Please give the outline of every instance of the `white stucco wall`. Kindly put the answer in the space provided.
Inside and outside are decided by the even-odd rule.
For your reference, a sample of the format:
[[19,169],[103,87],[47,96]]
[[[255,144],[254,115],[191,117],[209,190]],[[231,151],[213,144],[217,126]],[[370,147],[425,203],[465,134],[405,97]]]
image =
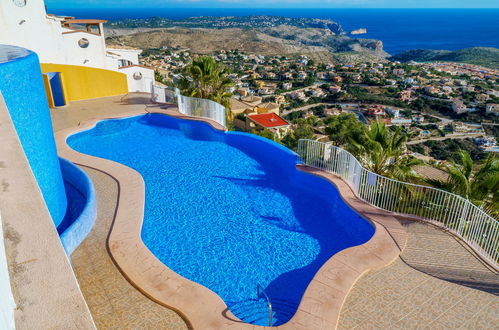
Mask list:
[[118,55],[118,58],[127,60],[133,63],[134,64],[139,64],[139,55],[142,51],[141,50],[125,49],[121,49],[107,48],[108,51],[114,54]]
[[[62,34],[64,47],[64,64],[76,65],[93,67],[107,69],[106,60],[104,55],[105,53],[105,44],[102,43],[102,37],[97,35],[85,32],[73,32]],[[84,48],[80,47],[78,43],[80,39],[85,39],[89,41],[88,47]]]
[[[115,49],[106,49],[103,25],[100,25],[101,35],[80,31],[75,31],[61,26],[62,19],[46,15],[44,0],[26,0],[25,7],[17,7],[12,0],[0,0],[0,44],[15,45],[29,49],[37,53],[41,63],[63,64],[85,66],[110,70],[126,73],[128,77],[129,91],[150,92],[150,86],[154,79],[154,70],[140,67],[133,67],[126,69],[119,69],[119,59],[125,59],[136,65],[139,64],[139,58],[140,50]],[[83,38],[87,39],[89,43],[88,47],[83,48],[78,45],[78,41]],[[133,78],[134,72],[141,72],[143,77],[139,81]]]
[[[154,70],[147,68],[139,66],[133,66],[129,67],[120,68],[119,72],[125,73],[127,75],[128,87],[129,92],[151,92],[151,87],[154,80]],[[133,77],[135,73],[142,73],[142,77],[139,81]]]
[[63,52],[62,38],[53,37],[61,34],[61,23],[54,19],[46,19],[45,14],[44,4],[43,0],[28,0],[25,7],[17,7],[12,0],[0,0],[0,43],[20,46],[34,51],[38,53],[39,57],[45,61],[57,63],[61,61],[61,56]]
[[[27,0],[24,7],[17,7],[12,0],[0,0],[0,44],[6,44],[20,46],[31,50],[37,53],[42,63],[54,63],[59,64],[82,65],[106,69],[105,52],[105,41],[103,36],[82,32],[62,33],[72,31],[61,26],[61,19],[56,17],[48,16],[46,14],[43,0]],[[85,38],[90,41],[89,47],[84,49],[78,46],[78,39]]]

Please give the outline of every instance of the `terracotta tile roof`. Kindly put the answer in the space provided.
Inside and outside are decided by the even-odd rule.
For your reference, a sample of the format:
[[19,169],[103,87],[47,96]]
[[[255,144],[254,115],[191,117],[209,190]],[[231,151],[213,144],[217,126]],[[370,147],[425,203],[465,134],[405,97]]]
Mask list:
[[103,23],[107,22],[107,20],[89,19],[69,19],[65,21],[65,23],[74,24],[96,24]]
[[289,123],[285,120],[276,114],[274,113],[267,113],[263,114],[259,114],[249,115],[247,117],[256,123],[266,128],[269,128],[283,126],[289,125]]

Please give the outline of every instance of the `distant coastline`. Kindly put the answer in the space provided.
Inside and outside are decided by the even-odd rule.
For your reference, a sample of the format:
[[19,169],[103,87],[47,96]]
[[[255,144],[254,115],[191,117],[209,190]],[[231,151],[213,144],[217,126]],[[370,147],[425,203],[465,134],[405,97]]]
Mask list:
[[[437,49],[455,50],[473,47],[492,47],[499,48],[499,34],[494,32],[499,30],[499,9],[360,9],[240,9],[236,8],[218,9],[166,9],[162,8],[146,9],[70,9],[48,8],[48,12],[59,14],[76,16],[82,18],[95,18],[113,20],[125,18],[146,18],[157,16],[176,19],[197,16],[224,16],[271,15],[290,17],[301,17],[330,19],[340,24],[345,31],[350,31],[363,27],[367,29],[367,34],[352,35],[352,37],[375,39],[383,41],[385,51],[393,55],[416,49]],[[408,22],[414,22],[411,26]]]

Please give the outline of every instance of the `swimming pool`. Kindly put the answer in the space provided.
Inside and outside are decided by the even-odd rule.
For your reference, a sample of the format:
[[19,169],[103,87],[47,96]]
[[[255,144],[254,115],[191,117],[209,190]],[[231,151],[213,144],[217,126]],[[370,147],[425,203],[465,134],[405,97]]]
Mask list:
[[365,243],[374,233],[373,226],[350,209],[341,199],[335,187],[324,179],[296,170],[296,155],[287,149],[268,140],[247,134],[234,132],[224,133],[215,130],[205,123],[178,119],[158,114],[150,114],[130,118],[98,122],[96,127],[69,137],[68,144],[77,151],[121,163],[138,171],[144,179],[146,194],[142,240],[158,259],[175,272],[216,292],[225,302],[234,315],[249,323],[267,325],[268,311],[263,298],[257,299],[257,284],[262,285],[274,306],[274,325],[285,323],[292,317],[308,284],[321,266],[334,254],[346,248]]

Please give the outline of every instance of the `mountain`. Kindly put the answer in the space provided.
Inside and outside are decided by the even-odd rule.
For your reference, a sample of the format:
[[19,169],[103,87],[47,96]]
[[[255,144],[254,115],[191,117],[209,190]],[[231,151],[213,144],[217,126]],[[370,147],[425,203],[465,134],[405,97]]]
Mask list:
[[295,54],[306,55],[321,62],[340,62],[346,58],[356,61],[386,61],[387,53],[383,51],[383,43],[379,40],[351,38],[346,36],[344,31],[338,23],[330,20],[303,18],[293,18],[273,16],[254,16],[238,17],[198,17],[175,20],[158,17],[146,19],[128,19],[106,23],[107,41],[109,45],[122,46],[130,46],[145,49],[151,48],[174,47],[190,48],[195,53],[209,54],[221,49],[238,49],[245,52],[266,55],[278,55]]
[[146,19],[127,19],[111,21],[106,24],[106,28],[139,28],[143,27],[154,28],[170,28],[174,27],[181,28],[197,28],[220,29],[230,28],[253,29],[273,27],[284,25],[292,26],[300,28],[314,28],[327,30],[331,33],[338,35],[345,34],[345,32],[339,24],[331,20],[324,19],[302,18],[296,18],[276,16],[231,16],[223,17],[202,16],[198,17],[193,17],[174,20],[161,17],[153,17]]
[[492,68],[499,69],[499,49],[490,47],[474,47],[454,51],[442,50],[429,50],[421,49],[408,51],[391,57],[388,59],[392,61],[409,62],[407,61],[424,62],[438,61],[447,62],[454,62],[474,64]]

